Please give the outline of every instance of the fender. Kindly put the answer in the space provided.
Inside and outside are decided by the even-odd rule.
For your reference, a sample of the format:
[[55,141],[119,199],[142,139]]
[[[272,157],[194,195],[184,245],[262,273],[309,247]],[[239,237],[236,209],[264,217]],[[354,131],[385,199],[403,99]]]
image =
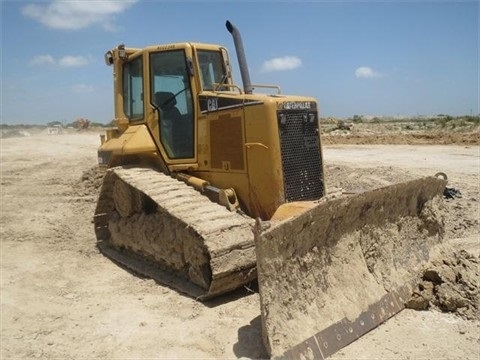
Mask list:
[[[131,158],[133,156],[143,158],[157,158],[157,163],[161,156],[153,139],[146,125],[142,124],[128,127],[120,136],[107,139],[98,149],[98,162],[100,166],[110,167],[128,163],[127,159]],[[163,166],[159,166],[162,171],[168,172],[168,170],[161,160]]]

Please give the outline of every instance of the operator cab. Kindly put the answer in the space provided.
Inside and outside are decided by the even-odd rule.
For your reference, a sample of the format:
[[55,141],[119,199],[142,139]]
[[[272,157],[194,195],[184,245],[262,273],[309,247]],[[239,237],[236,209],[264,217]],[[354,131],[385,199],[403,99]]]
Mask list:
[[[195,158],[195,118],[197,94],[203,91],[231,91],[231,73],[226,49],[213,45],[184,43],[160,46],[151,46],[144,49],[127,49],[122,45],[107,53],[105,57],[108,65],[113,65],[117,61],[121,61],[115,67],[121,66],[121,87],[119,91],[122,95],[120,104],[116,104],[116,118],[126,118],[129,125],[146,123],[155,138],[167,157],[173,161]],[[121,99],[116,97],[117,103]]]

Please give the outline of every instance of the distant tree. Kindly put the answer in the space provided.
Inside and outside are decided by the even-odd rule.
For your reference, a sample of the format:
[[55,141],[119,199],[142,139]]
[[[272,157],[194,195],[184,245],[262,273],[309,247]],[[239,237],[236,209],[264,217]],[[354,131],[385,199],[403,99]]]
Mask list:
[[470,116],[465,116],[466,121],[473,123],[477,125],[480,123],[480,116],[476,116],[468,115]]
[[446,117],[442,117],[440,118],[436,120],[435,119],[435,123],[439,125],[441,128],[445,128],[447,124],[448,121]]
[[363,115],[353,115],[352,121],[353,120],[355,122],[362,122],[363,119]]
[[90,127],[106,127],[107,125],[103,123],[95,122],[91,122],[90,125]]
[[90,125],[90,120],[83,118],[79,118],[75,120],[73,127],[79,130],[81,130],[88,129]]

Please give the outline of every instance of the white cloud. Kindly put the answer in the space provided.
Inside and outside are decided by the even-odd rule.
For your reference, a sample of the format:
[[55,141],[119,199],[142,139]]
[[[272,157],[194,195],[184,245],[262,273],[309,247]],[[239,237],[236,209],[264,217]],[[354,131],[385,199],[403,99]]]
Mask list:
[[94,91],[94,90],[93,86],[84,84],[76,84],[71,87],[72,92],[77,93],[90,93]]
[[280,57],[271,59],[264,62],[261,69],[262,72],[267,72],[278,71],[291,70],[300,67],[302,63],[301,59],[293,56],[286,56],[284,57]]
[[92,57],[74,56],[65,56],[57,60],[53,56],[46,54],[48,55],[40,55],[33,57],[31,61],[30,60],[30,65],[42,66],[43,65],[57,65],[61,67],[76,67],[83,66],[87,65],[92,62]]
[[63,67],[73,67],[84,66],[90,63],[90,59],[86,58],[82,56],[66,56],[58,60],[58,64]]
[[375,71],[371,68],[369,67],[360,67],[355,70],[355,76],[358,78],[374,78],[382,76],[381,73]]
[[112,23],[116,15],[121,13],[134,4],[138,0],[124,0],[120,1],[110,0],[74,1],[53,0],[47,4],[38,3],[25,5],[21,10],[22,14],[38,21],[48,27],[56,29],[69,30],[78,30],[96,24],[101,24],[105,30],[110,31],[116,27]]
[[30,60],[30,65],[53,65],[56,63],[54,58],[50,55],[46,54],[48,55],[40,55],[33,57],[31,61]]

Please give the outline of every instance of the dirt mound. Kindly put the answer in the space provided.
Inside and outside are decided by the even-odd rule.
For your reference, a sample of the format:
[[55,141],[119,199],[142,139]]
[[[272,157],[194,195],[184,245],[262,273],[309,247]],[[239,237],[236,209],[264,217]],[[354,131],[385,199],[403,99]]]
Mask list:
[[0,138],[4,139],[8,138],[25,137],[31,136],[32,135],[28,132],[24,130],[13,129],[11,130],[7,130],[0,132]]
[[[374,168],[355,168],[343,165],[326,165],[325,170],[327,189],[328,193],[334,192],[339,188],[347,192],[356,192],[368,190],[404,181],[411,180],[419,176],[406,169],[405,170],[391,166],[378,166]],[[480,222],[478,218],[478,208],[480,200],[480,195],[478,192],[478,188],[473,182],[469,183],[469,178],[465,177],[462,183],[455,183],[447,185],[452,186],[460,193],[451,199],[444,199],[445,209],[445,238],[450,239],[464,237],[473,234],[477,234],[480,230]]]
[[426,310],[431,308],[435,308],[447,312],[452,312],[459,315],[464,318],[470,320],[480,319],[479,305],[480,301],[480,273],[479,268],[480,262],[480,258],[474,256],[463,250],[453,250],[444,250],[440,256],[432,261],[423,273],[422,281],[418,285],[416,290],[406,304],[406,307],[419,310]]
[[86,170],[85,170],[76,185],[77,195],[82,196],[96,196],[100,193],[100,189],[102,185],[106,170],[102,169],[97,166],[94,166]]
[[350,129],[342,129],[334,128],[333,131],[330,124],[324,123],[322,129],[322,138],[323,144],[351,144],[362,145],[381,144],[404,145],[424,145],[428,144],[445,145],[480,145],[480,127],[475,122],[458,119],[445,123],[437,121],[432,122],[416,121],[390,122],[366,122],[353,124]]
[[411,180],[418,177],[407,170],[403,170],[390,166],[377,166],[374,168],[355,168],[343,165],[331,165],[327,164],[325,167],[325,175],[327,187],[327,193],[332,192],[332,189],[336,188],[340,188],[347,192],[356,192],[369,190],[403,181]]
[[322,135],[323,144],[355,144],[359,145],[378,144],[407,145],[424,145],[428,144],[447,145],[480,145],[480,132],[457,133],[447,132],[431,132],[399,133],[359,133],[343,131],[342,132],[326,134]]
[[[434,309],[441,311],[451,312],[469,320],[480,319],[479,310],[480,297],[479,292],[480,284],[479,257],[462,250],[444,250],[427,266],[421,276],[422,280],[418,284],[415,292],[406,307],[419,310]],[[445,237],[455,243],[455,239],[476,237],[479,231],[478,206],[480,199],[477,186],[468,183],[466,178],[462,183],[458,185],[460,191],[453,198],[444,199],[441,214],[444,220],[445,232]],[[416,177],[414,173],[389,166],[363,169],[337,165],[326,167],[327,183],[334,188],[341,188],[345,191],[358,191],[367,190],[411,179]]]
[[480,195],[479,193],[468,189],[462,190],[463,196],[459,198],[449,199],[444,199],[445,205],[447,210],[445,226],[446,236],[451,239],[469,236],[472,234],[478,234],[480,230],[480,225],[478,216]]

